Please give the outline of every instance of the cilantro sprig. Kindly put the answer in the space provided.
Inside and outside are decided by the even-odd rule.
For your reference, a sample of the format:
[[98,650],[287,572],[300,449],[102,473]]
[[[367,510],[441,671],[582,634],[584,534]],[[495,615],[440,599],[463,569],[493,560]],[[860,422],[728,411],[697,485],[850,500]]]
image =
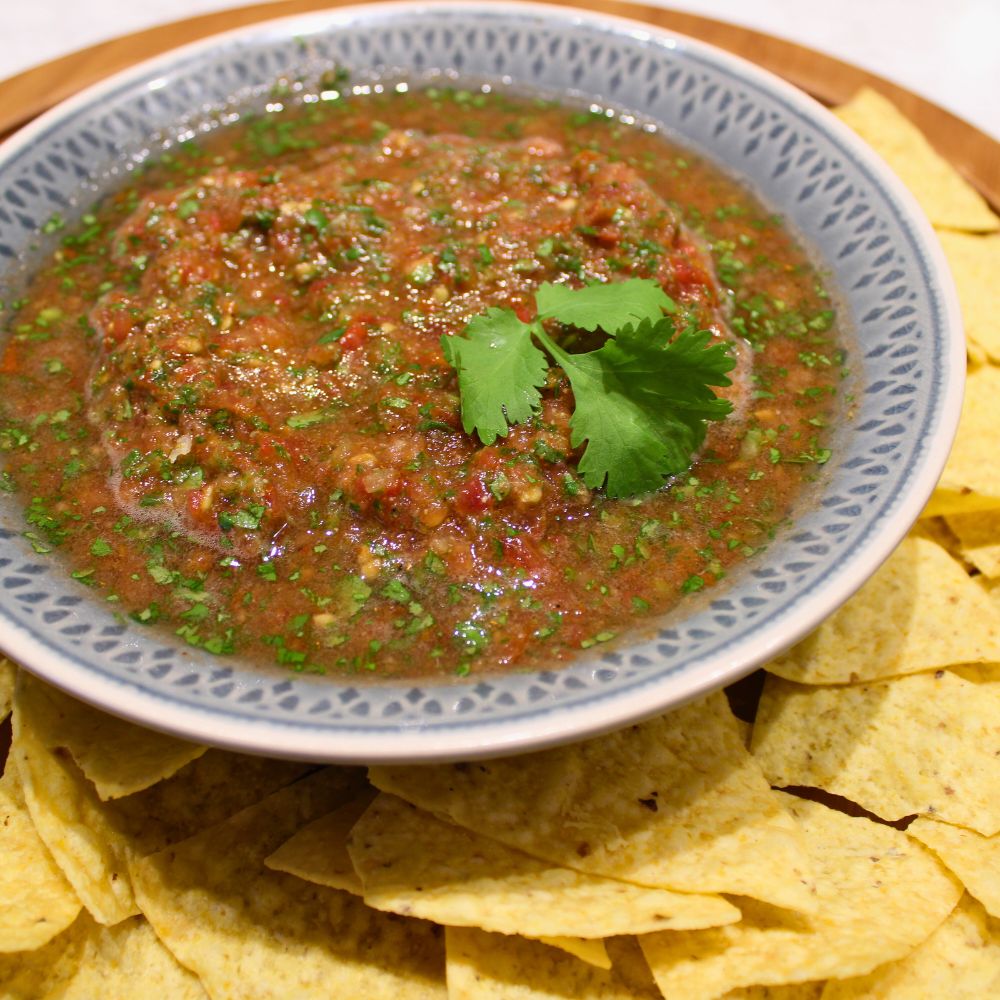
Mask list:
[[[576,403],[570,424],[572,447],[586,443],[577,471],[590,488],[605,486],[609,497],[626,497],[662,487],[665,478],[685,471],[705,436],[705,421],[722,419],[732,410],[729,402],[717,397],[710,387],[730,385],[727,374],[736,364],[725,345],[711,342],[709,331],[676,330],[676,305],[653,280],[635,278],[616,283],[596,283],[577,289],[546,283],[536,293],[537,318],[524,323],[512,310],[493,308],[471,320],[461,335],[441,337],[445,357],[458,373],[463,429],[488,445],[509,433],[510,425],[527,421],[541,408],[541,389],[553,361],[570,381]],[[550,320],[609,337],[599,349],[585,353],[571,354],[552,338],[544,323]]]

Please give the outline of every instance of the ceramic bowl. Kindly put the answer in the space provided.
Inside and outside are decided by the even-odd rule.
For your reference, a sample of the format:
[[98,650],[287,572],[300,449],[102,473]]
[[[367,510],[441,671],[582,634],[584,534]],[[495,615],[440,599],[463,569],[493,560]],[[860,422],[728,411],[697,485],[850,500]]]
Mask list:
[[814,101],[772,75],[704,44],[639,24],[561,7],[517,3],[371,4],[268,22],[211,38],[141,64],[78,95],[23,129],[0,149],[0,299],[9,301],[54,244],[39,228],[56,211],[72,222],[99,196],[119,184],[130,166],[209,121],[212,111],[260,105],[275,79],[301,74],[305,81],[333,63],[350,69],[352,82],[404,77],[412,81],[472,75],[644,117],[737,176],[786,219],[823,265],[851,329],[848,350],[858,386],[850,424],[841,428],[821,483],[793,512],[792,521],[763,555],[706,595],[659,621],[657,630],[607,652],[592,651],[562,669],[456,681],[372,684],[274,673],[196,651],[165,634],[122,623],[60,564],[32,552],[19,500],[5,496],[0,507],[0,648],[49,682],[114,713],[196,740],[256,753],[332,761],[425,761],[510,753],[599,733],[669,708],[743,675],[805,634],[847,598],[889,554],[921,510],[943,465],[957,423],[964,375],[964,349],[955,294],[932,232],[912,199],[876,156]]

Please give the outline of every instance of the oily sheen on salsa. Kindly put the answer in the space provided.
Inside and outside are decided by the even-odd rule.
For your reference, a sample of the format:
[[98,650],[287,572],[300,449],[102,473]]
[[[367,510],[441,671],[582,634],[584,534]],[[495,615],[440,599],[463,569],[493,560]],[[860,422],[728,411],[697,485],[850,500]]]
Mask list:
[[[302,671],[387,677],[442,676],[557,665],[722,580],[731,566],[765,548],[798,492],[829,456],[823,430],[842,409],[843,363],[830,302],[810,262],[781,224],[729,178],[626,118],[491,91],[395,89],[387,93],[300,99],[170,150],[68,231],[57,216],[44,227],[62,237],[61,247],[20,302],[7,305],[8,337],[0,366],[0,433],[4,488],[24,496],[27,535],[37,551],[61,553],[74,575],[130,620],[173,632],[194,647]],[[654,279],[676,304],[675,328],[707,330],[733,353],[730,417],[712,425],[691,469],[643,495],[614,500],[583,482],[571,436],[572,391],[559,367],[551,367],[538,413],[487,446],[463,429],[457,377],[440,344],[492,306],[533,319],[536,289],[545,282],[575,287],[630,278]],[[568,350],[595,349],[603,336],[551,322],[546,331]]]

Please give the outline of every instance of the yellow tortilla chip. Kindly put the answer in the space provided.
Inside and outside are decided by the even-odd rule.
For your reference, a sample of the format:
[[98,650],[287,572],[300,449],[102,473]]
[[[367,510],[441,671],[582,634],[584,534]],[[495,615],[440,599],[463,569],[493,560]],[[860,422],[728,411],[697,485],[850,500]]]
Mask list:
[[81,910],[80,901],[56,864],[35,829],[26,806],[15,766],[9,764],[0,780],[0,952],[14,952],[39,948],[72,924]]
[[754,986],[727,991],[722,996],[722,1000],[819,1000],[824,994],[824,982],[819,982],[771,986]]
[[101,799],[112,799],[140,791],[174,774],[182,767],[205,752],[206,748],[137,726],[99,711],[25,674],[21,681],[25,697],[32,700],[32,722],[37,737],[50,749],[67,748],[85,776],[93,782]]
[[823,1000],[927,1000],[934,997],[943,1000],[983,1000],[1000,994],[1000,922],[989,918],[980,905],[966,895],[945,921],[908,956],[883,966],[866,976],[828,983],[822,995]]
[[907,828],[907,833],[929,847],[965,886],[966,890],[980,902],[993,917],[1000,919],[1000,835],[986,837],[971,830],[918,817]]
[[536,939],[542,943],[566,952],[587,963],[602,969],[610,969],[612,964],[603,939],[588,939],[559,936],[548,937],[544,936]]
[[0,724],[10,714],[17,669],[12,662],[4,657],[0,656]]
[[137,916],[109,928],[91,923],[75,974],[57,993],[59,1000],[132,1000],[139,997],[158,998],[165,1000],[208,1000],[208,995],[197,976],[181,966],[161,942],[145,919]]
[[948,515],[990,511],[1000,509],[1000,497],[992,496],[975,492],[970,488],[948,488],[939,484],[921,514],[921,519]]
[[671,892],[581,873],[542,861],[490,839],[443,821],[388,794],[380,795],[352,830],[347,850],[364,887],[364,901],[377,909],[428,919],[444,925],[476,927],[484,930],[538,939],[549,937],[603,938],[614,935],[646,933],[655,930],[713,926],[738,920],[740,911],[720,897]]
[[995,617],[988,595],[943,548],[925,538],[907,537],[874,576],[853,597],[803,641],[765,666],[768,671],[784,678],[810,684],[853,683],[963,663],[1000,661],[1000,620]]
[[1000,578],[1000,509],[987,511],[953,515],[947,518],[947,523],[958,539],[963,558],[990,579]]
[[969,827],[989,836],[1000,830],[1000,757],[997,753],[1000,684],[974,683],[945,670],[856,686],[832,688],[805,687],[769,676],[762,693],[751,750],[774,786],[812,786],[843,796],[890,822],[917,813]]
[[862,818],[852,818],[814,802],[783,795],[790,811],[802,825],[817,874],[815,883],[818,905],[814,914],[801,915],[749,900],[741,903],[743,921],[723,927],[697,931],[662,932],[638,938],[663,997],[683,997],[687,1000],[709,1000],[739,987],[793,983],[864,974],[884,963],[903,957],[935,930],[956,905],[962,890],[931,854],[893,828]]
[[446,933],[448,998],[452,1000],[565,1000],[569,998],[584,1000],[657,1000],[659,994],[653,989],[641,992],[614,969],[603,970],[582,962],[538,942],[512,936],[493,934],[473,929],[448,927]]
[[[362,896],[364,889],[347,849],[348,837],[352,828],[370,804],[375,792],[369,787],[356,799],[308,824],[265,859],[265,865],[273,870],[286,872],[308,881]],[[610,960],[603,942],[570,937],[553,937],[544,939],[546,943],[566,951],[601,968],[610,968]],[[380,907],[387,910],[392,907]]]
[[42,725],[36,725],[39,685],[19,681],[15,701],[12,754],[25,790],[25,799],[37,832],[84,905],[99,923],[114,924],[137,912],[127,868],[134,859],[159,850],[229,816],[307,772],[307,765],[248,757],[214,750],[189,763],[172,777],[133,795],[104,803],[66,750],[50,750],[37,735],[49,719],[42,701]]
[[363,895],[363,887],[347,849],[348,837],[352,828],[371,803],[377,792],[367,787],[358,797],[308,824],[265,859],[266,866],[276,871],[282,871],[311,882],[359,895]]
[[197,977],[179,965],[142,917],[133,917],[112,927],[104,927],[96,923],[84,912],[68,929],[39,950],[0,956],[0,1000],[133,1000],[140,997],[167,1000],[209,1000]]
[[404,998],[445,998],[440,935],[431,925],[373,911],[350,894],[312,884],[265,867],[263,860],[300,828],[359,791],[356,775],[346,769],[324,769],[293,784],[229,819],[134,865],[133,878],[140,906],[162,940],[184,965],[198,974],[210,995],[235,1000],[277,1000],[360,996],[372,1000]]
[[17,769],[30,815],[37,832],[80,900],[99,923],[112,925],[137,912],[127,872],[127,853],[103,803],[67,752],[50,750],[38,736],[35,717],[37,685],[23,684],[26,676],[22,671],[15,691],[13,721],[13,736],[10,757]]
[[969,371],[966,380],[965,396],[957,436],[935,493],[924,512],[924,516],[955,514],[1000,507],[1000,462],[996,461],[995,449],[996,431],[1000,424],[1000,366],[986,365]]
[[[315,765],[242,755],[222,750],[210,750],[168,779],[138,793],[106,804],[106,813],[127,842],[130,856],[142,856],[159,851],[170,844],[186,839],[209,826],[217,824],[316,769]],[[354,773],[359,780],[363,772],[358,768]]]
[[974,232],[992,232],[1000,229],[1000,220],[992,213],[984,200],[930,144],[920,131],[886,98],[870,88],[863,88],[846,104],[836,109],[834,113],[872,147],[887,163],[914,195],[931,222],[936,226]]
[[34,950],[10,953],[0,953],[0,1000],[49,1000],[59,996],[59,987],[70,982],[79,968],[88,936],[96,925],[86,912],[82,912],[74,923],[44,945]]
[[741,741],[740,731],[721,692],[667,715],[596,739],[513,758],[457,765],[372,767],[368,775],[376,786],[418,806],[531,855],[568,868],[652,887],[694,892],[725,892],[763,898],[778,905],[807,909],[814,905],[801,833],[779,803]]
[[977,348],[995,363],[1000,363],[1000,242],[1000,236],[976,236],[963,233],[939,232],[939,237],[955,281],[961,307],[966,336],[973,348]]

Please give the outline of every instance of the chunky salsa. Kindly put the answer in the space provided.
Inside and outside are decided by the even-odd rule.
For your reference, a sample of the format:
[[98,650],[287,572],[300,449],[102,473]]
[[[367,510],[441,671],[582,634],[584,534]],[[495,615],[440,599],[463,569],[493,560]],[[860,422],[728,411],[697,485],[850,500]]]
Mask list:
[[[26,534],[38,552],[61,551],[76,576],[133,621],[167,628],[193,646],[305,671],[385,677],[449,675],[556,665],[723,579],[730,566],[764,548],[798,492],[828,456],[823,432],[838,410],[843,366],[831,304],[811,264],[782,224],[729,178],[625,117],[482,90],[413,90],[400,85],[381,93],[309,95],[171,149],[83,219],[12,311],[0,369],[0,434],[4,488],[26,497]],[[537,413],[488,445],[463,430],[457,378],[440,344],[492,306],[532,319],[536,290],[545,282],[571,286],[653,278],[676,305],[676,329],[706,329],[734,355],[731,417],[711,427],[691,469],[641,496],[612,499],[583,481],[570,433],[573,394],[560,368],[550,369]],[[591,347],[602,338],[572,326],[548,324],[562,346]]]

